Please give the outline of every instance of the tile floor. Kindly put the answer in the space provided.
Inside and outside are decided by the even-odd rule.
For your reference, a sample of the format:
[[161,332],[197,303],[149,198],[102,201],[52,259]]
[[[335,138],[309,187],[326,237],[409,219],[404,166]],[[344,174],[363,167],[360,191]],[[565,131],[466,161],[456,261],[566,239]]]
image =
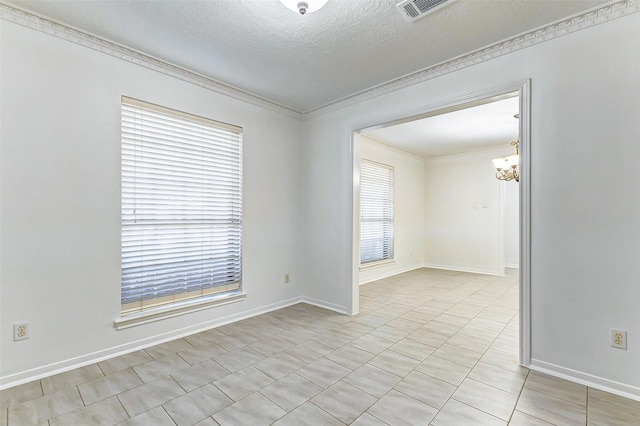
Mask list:
[[305,304],[300,304],[2,391],[0,402],[0,425],[195,425],[358,425],[622,425],[640,425],[640,403],[531,371],[518,365],[518,294],[516,270],[502,278],[454,272],[421,269],[361,286],[361,314],[350,317]]

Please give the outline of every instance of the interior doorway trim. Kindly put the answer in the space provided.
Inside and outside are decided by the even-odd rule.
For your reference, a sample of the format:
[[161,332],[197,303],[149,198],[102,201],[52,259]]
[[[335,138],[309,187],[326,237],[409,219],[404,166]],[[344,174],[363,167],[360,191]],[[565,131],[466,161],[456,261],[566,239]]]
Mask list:
[[520,365],[529,366],[531,359],[531,287],[530,283],[531,269],[531,205],[530,198],[531,192],[530,169],[531,165],[530,130],[531,79],[526,79],[446,101],[428,108],[417,114],[400,118],[384,123],[375,123],[360,129],[353,129],[351,146],[352,162],[352,209],[353,213],[352,238],[352,278],[350,299],[351,303],[350,310],[353,315],[359,312],[359,300],[360,226],[359,222],[360,208],[360,158],[361,154],[360,131],[390,126],[463,109],[519,95],[520,118],[519,122],[520,142],[519,235],[520,254],[519,279],[519,359]]

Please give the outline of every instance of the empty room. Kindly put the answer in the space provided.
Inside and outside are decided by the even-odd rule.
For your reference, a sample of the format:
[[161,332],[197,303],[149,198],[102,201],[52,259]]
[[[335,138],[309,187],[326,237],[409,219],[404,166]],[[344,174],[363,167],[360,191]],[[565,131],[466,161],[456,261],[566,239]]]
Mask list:
[[635,162],[640,153],[640,0],[433,0],[126,0],[0,0],[0,425],[404,425],[640,425],[640,276],[640,180]]

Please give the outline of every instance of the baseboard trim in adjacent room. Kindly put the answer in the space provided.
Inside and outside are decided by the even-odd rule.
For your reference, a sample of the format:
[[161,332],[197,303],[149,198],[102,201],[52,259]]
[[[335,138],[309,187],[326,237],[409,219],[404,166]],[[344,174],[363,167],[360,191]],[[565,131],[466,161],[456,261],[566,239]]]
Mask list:
[[373,276],[375,277],[365,279],[364,281],[360,281],[358,285],[363,285],[371,282],[386,278],[403,273],[411,271],[422,268],[424,266],[421,264],[416,265],[395,270],[383,272],[378,275]]
[[637,401],[640,401],[640,388],[628,385],[604,378],[553,364],[538,360],[532,359],[528,367],[532,370],[577,383]]
[[421,266],[425,268],[447,270],[460,272],[464,272],[480,274],[498,276],[503,276],[503,273],[500,271],[487,270],[475,268],[471,268],[458,266],[450,266],[431,264],[426,263]]
[[316,306],[322,308],[336,312],[341,314],[350,315],[346,307],[344,306],[331,303],[310,297],[302,296],[301,302]]
[[304,301],[302,297],[293,298],[208,321],[198,324],[125,344],[76,357],[6,376],[0,378],[0,390],[8,388],[40,379],[88,365],[139,350],[163,343],[227,324],[284,308]]

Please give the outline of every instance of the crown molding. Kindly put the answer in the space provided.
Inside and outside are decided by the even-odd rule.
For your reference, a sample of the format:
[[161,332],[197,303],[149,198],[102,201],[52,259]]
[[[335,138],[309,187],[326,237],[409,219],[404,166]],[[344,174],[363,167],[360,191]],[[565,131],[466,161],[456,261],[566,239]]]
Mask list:
[[404,88],[492,59],[587,28],[640,11],[640,0],[614,0],[582,12],[542,26],[440,63],[348,96],[322,106],[308,110],[303,113],[303,118],[308,119]]
[[307,119],[410,86],[513,52],[587,28],[640,11],[640,0],[613,0],[580,13],[542,26],[532,30],[404,76],[345,97],[330,103],[302,112],[216,80],[147,54],[23,9],[17,6],[0,2],[0,19],[39,31],[173,77],[239,100],[274,111],[296,119]]
[[281,113],[287,116],[299,119],[303,118],[301,112],[251,93],[221,82],[155,57],[57,21],[23,9],[17,6],[0,2],[0,19],[48,34],[53,36],[100,52],[187,82],[248,103]]

